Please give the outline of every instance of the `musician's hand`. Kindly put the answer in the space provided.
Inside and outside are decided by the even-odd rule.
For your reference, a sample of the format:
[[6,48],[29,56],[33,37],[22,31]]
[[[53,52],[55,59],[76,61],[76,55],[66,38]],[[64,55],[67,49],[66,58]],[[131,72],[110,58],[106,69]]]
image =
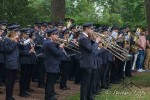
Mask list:
[[36,51],[33,49],[34,48],[30,49],[29,53],[34,53]]
[[99,43],[99,48],[102,48],[103,47],[102,43]]
[[1,42],[2,38],[0,35],[0,40]]
[[97,36],[96,41],[98,44],[101,40],[101,38],[99,37],[98,38]]
[[60,46],[60,48],[64,48],[65,46],[65,44],[63,42]]
[[11,39],[11,40],[15,42],[15,38],[13,37],[9,39]]
[[74,38],[72,42],[75,44],[77,42],[76,38],[75,40]]
[[14,41],[17,42],[19,41],[19,36],[18,35],[14,37]]

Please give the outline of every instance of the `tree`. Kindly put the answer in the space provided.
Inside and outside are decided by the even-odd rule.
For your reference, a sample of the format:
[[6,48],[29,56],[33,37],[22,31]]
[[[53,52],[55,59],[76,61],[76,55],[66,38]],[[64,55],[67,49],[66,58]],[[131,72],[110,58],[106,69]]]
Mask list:
[[146,12],[147,17],[148,29],[150,35],[150,0],[145,0]]
[[54,22],[59,21],[65,19],[65,0],[51,0],[51,21]]

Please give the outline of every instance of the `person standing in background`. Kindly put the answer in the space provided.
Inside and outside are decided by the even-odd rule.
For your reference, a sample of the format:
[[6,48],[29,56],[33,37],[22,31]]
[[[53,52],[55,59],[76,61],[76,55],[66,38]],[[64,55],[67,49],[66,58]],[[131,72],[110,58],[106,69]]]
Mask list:
[[146,32],[142,31],[139,37],[139,45],[138,43],[139,47],[139,52],[136,63],[137,71],[139,72],[143,72],[144,70],[143,69],[143,65],[145,54],[146,44],[146,40],[145,33]]
[[150,35],[148,34],[148,30],[146,30],[146,56],[145,60],[144,65],[146,71],[150,70]]

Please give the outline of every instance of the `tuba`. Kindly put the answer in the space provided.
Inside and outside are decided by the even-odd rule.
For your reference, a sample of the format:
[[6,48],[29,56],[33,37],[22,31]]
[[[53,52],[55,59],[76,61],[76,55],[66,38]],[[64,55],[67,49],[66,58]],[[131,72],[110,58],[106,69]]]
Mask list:
[[69,28],[72,24],[74,21],[73,19],[69,18],[65,18],[66,23],[66,27]]
[[134,53],[138,52],[139,46],[138,48],[139,36],[138,35],[134,35],[132,36],[134,44],[131,45],[130,49],[132,53]]

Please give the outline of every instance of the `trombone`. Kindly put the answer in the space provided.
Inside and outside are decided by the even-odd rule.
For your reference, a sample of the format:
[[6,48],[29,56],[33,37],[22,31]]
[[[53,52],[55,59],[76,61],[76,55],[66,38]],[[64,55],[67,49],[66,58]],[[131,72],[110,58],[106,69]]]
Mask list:
[[[57,38],[57,43],[59,44],[64,43],[65,44],[65,48],[66,48],[75,52],[79,54],[81,54],[81,52],[80,52],[77,44],[74,46],[70,44],[71,42],[70,41],[65,39]],[[76,46],[77,46],[77,47],[76,48]]]
[[105,47],[108,43],[109,46],[106,48],[105,49],[109,51],[111,53],[116,57],[122,61],[125,61],[131,58],[133,56],[129,55],[129,51],[119,46],[114,40],[115,39],[109,39],[109,36],[107,36],[103,34],[100,34],[95,32],[91,34],[97,37],[98,36],[99,36],[101,37],[101,41],[104,45]]

